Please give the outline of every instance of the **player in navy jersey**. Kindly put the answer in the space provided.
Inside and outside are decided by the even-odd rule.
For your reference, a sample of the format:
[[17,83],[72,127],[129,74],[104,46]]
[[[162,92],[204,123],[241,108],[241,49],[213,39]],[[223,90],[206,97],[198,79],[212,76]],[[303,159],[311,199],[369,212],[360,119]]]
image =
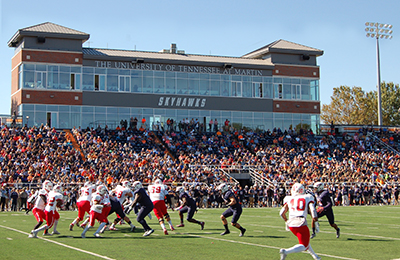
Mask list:
[[204,222],[201,222],[194,219],[193,216],[197,208],[196,203],[193,198],[189,196],[189,194],[185,191],[183,187],[179,187],[177,191],[178,191],[179,195],[179,198],[181,202],[180,206],[175,209],[175,210],[179,210],[179,214],[181,222],[177,227],[184,227],[183,217],[183,213],[187,213],[187,221],[198,224],[201,226],[201,230],[205,229],[204,228]]
[[[336,230],[336,237],[339,238],[340,236],[340,228],[335,224],[334,220],[334,216],[332,206],[332,201],[328,191],[324,189],[324,185],[322,182],[318,182],[314,184],[314,187],[315,193],[318,203],[317,214],[319,218],[323,216],[326,216],[328,220],[330,225]],[[313,225],[313,232],[310,238],[314,238],[316,235],[315,231],[315,227]]]
[[[135,227],[130,220],[125,214],[121,204],[118,199],[112,196],[109,197],[111,208],[108,214],[108,216],[115,212],[120,218],[117,217],[114,221],[114,225],[115,225],[122,219],[124,219],[131,227],[131,232],[134,232],[135,228]],[[102,233],[104,232],[104,228],[101,232]],[[108,222],[107,226],[109,224]]]
[[142,236],[148,236],[154,232],[154,230],[150,228],[144,218],[153,210],[154,206],[151,200],[146,191],[143,187],[140,181],[135,181],[132,186],[134,187],[132,187],[134,191],[133,195],[134,199],[132,203],[128,206],[130,212],[137,203],[141,204],[140,205],[140,209],[139,212],[137,216],[137,220],[143,227],[145,232]]
[[218,190],[222,191],[221,192],[222,197],[227,205],[230,207],[222,213],[221,217],[220,217],[225,228],[225,231],[220,235],[225,235],[230,233],[228,226],[228,222],[227,222],[226,218],[232,216],[231,225],[239,229],[241,231],[240,232],[239,236],[242,237],[246,231],[246,229],[241,226],[237,221],[238,221],[242,213],[242,207],[232,190],[230,190],[228,186],[224,183],[223,183],[218,186]]

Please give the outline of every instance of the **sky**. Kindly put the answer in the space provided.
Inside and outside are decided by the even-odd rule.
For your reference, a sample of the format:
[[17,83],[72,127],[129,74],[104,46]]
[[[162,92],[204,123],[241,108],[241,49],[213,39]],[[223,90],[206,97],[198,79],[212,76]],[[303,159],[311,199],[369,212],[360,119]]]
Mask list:
[[400,36],[397,36],[400,31],[400,0],[338,0],[332,1],[310,0],[248,0],[244,1],[232,0],[174,1],[147,0],[83,1],[71,0],[67,1],[47,0],[24,1],[18,0],[0,0],[0,91],[0,114],[10,115],[11,91],[11,59],[14,54],[14,48],[7,47],[7,42],[20,29],[46,22],[50,22],[90,34],[90,40],[83,45],[89,47],[149,51],[158,51],[169,48],[171,43],[176,43],[179,50],[184,50],[188,54],[197,54],[239,57],[275,41],[281,39],[323,50],[324,54],[317,59],[320,70],[320,96],[321,104],[330,104],[334,88],[342,85],[360,87],[367,92],[376,90],[377,82],[377,66],[376,39],[366,37],[365,22],[375,22],[393,25],[393,40],[379,40],[381,81],[400,83],[400,66],[396,65],[400,58]]

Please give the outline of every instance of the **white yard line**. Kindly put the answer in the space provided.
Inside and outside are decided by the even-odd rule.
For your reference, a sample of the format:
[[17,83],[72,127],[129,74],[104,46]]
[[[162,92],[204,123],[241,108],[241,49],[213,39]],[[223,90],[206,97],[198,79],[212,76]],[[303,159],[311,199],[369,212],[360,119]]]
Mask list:
[[[95,256],[101,258],[109,260],[116,260],[105,256],[101,255],[88,251],[84,250],[74,247],[58,242],[48,239],[40,237],[36,237],[39,239],[59,245],[64,247],[78,251],[84,253]],[[6,229],[10,230],[24,234],[28,236],[30,234],[23,231],[8,227],[0,225],[0,227]]]
[[[180,234],[195,237],[203,238],[220,241],[234,243],[246,245],[261,247],[273,249],[278,249],[276,250],[282,249],[279,247],[271,246],[267,245],[257,244],[239,241],[224,239],[212,237],[203,236],[199,235],[194,235],[186,233],[178,233]],[[320,256],[330,257],[332,258],[348,260],[356,260],[358,259],[344,257],[331,255],[326,254],[316,253]],[[306,252],[302,252],[307,254],[309,254]]]

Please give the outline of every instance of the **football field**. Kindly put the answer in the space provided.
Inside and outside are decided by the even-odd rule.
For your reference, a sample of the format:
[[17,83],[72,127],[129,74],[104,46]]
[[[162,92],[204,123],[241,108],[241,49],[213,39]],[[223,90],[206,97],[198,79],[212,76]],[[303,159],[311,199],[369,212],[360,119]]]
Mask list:
[[[103,238],[96,238],[92,236],[95,230],[89,230],[86,239],[80,238],[81,228],[74,227],[74,231],[69,231],[69,225],[78,213],[74,211],[60,211],[61,218],[57,229],[62,234],[44,237],[40,233],[38,239],[28,238],[29,233],[37,222],[30,212],[28,216],[22,212],[0,212],[0,259],[135,259],[280,259],[279,249],[290,247],[298,243],[296,237],[290,232],[285,231],[283,220],[279,216],[279,208],[244,208],[242,216],[238,222],[247,230],[244,237],[240,237],[237,229],[230,226],[231,233],[225,236],[219,235],[224,229],[219,217],[225,209],[200,209],[193,218],[206,223],[204,230],[200,230],[200,226],[185,221],[185,227],[178,228],[174,231],[169,231],[169,235],[164,235],[153,213],[152,220],[146,219],[155,232],[148,237],[143,237],[143,232],[133,213],[129,216],[137,228],[133,233],[129,231],[129,225],[117,225],[118,231],[107,231],[103,234]],[[330,227],[325,216],[320,221],[320,233],[310,242],[315,252],[324,259],[400,259],[400,206],[358,206],[356,207],[335,207],[334,211],[336,222],[341,229],[341,236],[337,240],[334,228]],[[289,254],[286,259],[313,259],[310,255],[306,253]],[[177,212],[169,211],[172,221],[175,226],[179,223],[179,217]],[[112,221],[115,217],[114,213],[108,220]]]

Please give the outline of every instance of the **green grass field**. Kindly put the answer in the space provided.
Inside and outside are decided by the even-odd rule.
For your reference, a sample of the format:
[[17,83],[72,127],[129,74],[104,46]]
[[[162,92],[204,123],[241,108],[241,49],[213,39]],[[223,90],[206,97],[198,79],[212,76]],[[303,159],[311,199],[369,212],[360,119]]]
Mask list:
[[[285,232],[284,223],[280,217],[278,208],[269,208],[251,209],[245,208],[239,223],[248,230],[244,237],[240,237],[237,228],[230,227],[231,234],[220,237],[223,227],[219,217],[225,209],[203,209],[194,215],[196,219],[206,222],[205,228],[202,232],[199,225],[186,222],[184,227],[171,232],[168,236],[164,235],[156,219],[148,220],[149,225],[156,230],[150,237],[142,237],[143,231],[134,218],[133,223],[138,227],[134,233],[129,232],[129,225],[118,225],[119,231],[106,231],[103,238],[92,238],[93,231],[89,229],[86,240],[79,237],[83,229],[74,227],[74,231],[69,231],[69,224],[77,215],[77,211],[60,212],[61,217],[58,229],[61,235],[41,237],[37,239],[28,238],[29,233],[36,223],[35,218],[31,214],[4,212],[0,212],[0,259],[134,259],[270,259],[279,259],[279,249],[297,244],[297,238],[290,232]],[[400,206],[364,206],[362,207],[334,207],[336,222],[341,229],[341,237],[337,239],[333,228],[331,228],[325,218],[320,219],[320,226],[321,232],[311,242],[314,251],[324,259],[400,259]],[[306,253],[289,254],[287,259],[312,259],[310,255]],[[179,223],[178,213],[170,211],[171,217],[174,225]]]

